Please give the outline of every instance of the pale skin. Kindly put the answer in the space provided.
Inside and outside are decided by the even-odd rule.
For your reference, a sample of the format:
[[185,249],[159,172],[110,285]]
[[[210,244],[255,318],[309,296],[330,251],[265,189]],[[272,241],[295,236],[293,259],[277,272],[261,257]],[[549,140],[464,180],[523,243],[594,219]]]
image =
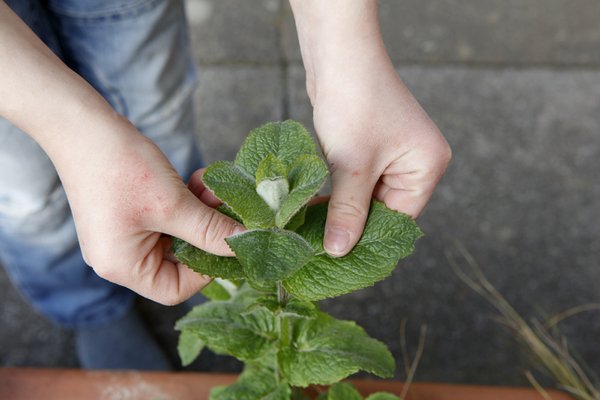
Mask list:
[[[119,116],[95,90],[59,60],[4,3],[0,4],[0,114],[34,138],[53,161],[69,199],[84,259],[101,276],[162,304],[176,304],[190,297],[210,281],[177,262],[168,251],[170,241],[161,234],[173,235],[214,254],[233,256],[223,238],[244,230],[239,224],[214,210],[219,201],[201,184],[202,171],[196,172],[187,187],[158,148],[123,117]],[[333,185],[324,243],[326,250],[333,256],[344,256],[356,243],[362,233],[371,197],[376,197],[389,207],[417,217],[425,206],[450,159],[449,145],[396,74],[381,40],[376,0],[291,0],[307,74],[307,90],[314,108],[314,122],[322,149],[331,167]]]

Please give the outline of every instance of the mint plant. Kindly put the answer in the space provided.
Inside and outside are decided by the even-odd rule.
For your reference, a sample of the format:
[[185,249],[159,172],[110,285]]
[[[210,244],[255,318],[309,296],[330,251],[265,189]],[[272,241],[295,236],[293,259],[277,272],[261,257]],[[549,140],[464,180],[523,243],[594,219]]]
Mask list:
[[[400,259],[412,253],[415,241],[423,234],[409,216],[389,209],[382,203],[373,200],[362,238],[347,256],[337,258],[329,256],[322,246],[328,204],[308,205],[310,199],[319,191],[329,173],[311,137],[302,125],[292,120],[267,124],[252,131],[245,141],[233,162],[220,161],[208,166],[202,181],[223,203],[219,210],[247,226],[248,231],[225,239],[237,257],[220,257],[198,249],[179,239],[173,238],[173,252],[177,258],[195,271],[216,278],[202,292],[210,301],[198,306],[177,322],[176,329],[181,331],[178,350],[184,365],[191,363],[206,346],[216,353],[233,356],[245,363],[244,371],[233,385],[212,389],[210,400],[259,399],[282,400],[302,398],[300,389],[312,384],[333,385],[320,399],[363,399],[351,385],[337,382],[361,370],[386,378],[394,375],[395,361],[385,344],[368,336],[355,322],[338,320],[318,309],[315,301],[337,296],[370,286],[390,275]],[[398,397],[382,393],[369,396],[368,400],[390,400]]]

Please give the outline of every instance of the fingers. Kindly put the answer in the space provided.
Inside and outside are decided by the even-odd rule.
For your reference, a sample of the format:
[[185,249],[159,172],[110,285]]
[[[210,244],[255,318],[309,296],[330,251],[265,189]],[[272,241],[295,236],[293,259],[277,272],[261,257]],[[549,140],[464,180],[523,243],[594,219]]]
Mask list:
[[194,172],[190,178],[188,185],[189,190],[202,202],[210,207],[215,208],[222,203],[204,184],[202,180],[202,176],[204,175],[206,168],[202,168]]
[[382,186],[375,189],[374,196],[377,200],[381,201],[389,208],[410,215],[414,220],[418,217],[425,207],[433,192],[434,187],[433,185],[428,189],[416,190],[392,189],[385,185]]
[[384,202],[390,208],[407,214],[416,219],[422,212],[432,195],[436,186],[443,175],[451,159],[451,150],[443,138],[438,145],[427,145],[428,153],[418,152],[408,155],[406,160],[398,159],[387,168],[374,190],[374,197],[378,200]]
[[234,254],[225,242],[225,238],[241,232],[246,231],[244,227],[232,219],[204,204],[189,191],[185,191],[182,195],[176,207],[168,213],[168,217],[163,222],[161,231],[184,240],[194,246],[214,254],[222,256],[233,256]]
[[337,257],[346,255],[360,239],[369,210],[373,189],[377,180],[373,175],[361,170],[352,170],[340,167],[332,173],[332,192],[329,204],[323,245],[326,251],[331,255]]
[[170,238],[160,238],[154,245],[143,259],[127,271],[127,275],[123,276],[107,277],[116,283],[126,286],[147,298],[165,305],[172,305],[180,303],[191,297],[210,282],[212,278],[195,273],[180,262],[172,261],[169,256],[169,250],[171,243]]

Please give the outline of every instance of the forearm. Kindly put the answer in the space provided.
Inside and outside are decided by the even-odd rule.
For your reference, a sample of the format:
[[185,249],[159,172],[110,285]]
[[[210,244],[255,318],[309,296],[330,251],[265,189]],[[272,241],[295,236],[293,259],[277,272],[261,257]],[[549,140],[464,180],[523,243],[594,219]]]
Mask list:
[[10,9],[6,4],[0,1],[0,81],[0,114],[34,138],[49,155],[58,167],[64,163],[69,163],[76,154],[95,148],[100,140],[106,141],[106,137],[100,138],[99,131],[106,135],[113,130],[106,127],[127,127],[127,123],[113,111],[103,98],[86,82],[63,63]]
[[388,72],[394,68],[387,54],[380,30],[377,0],[290,0],[294,15],[304,64],[307,74],[307,88],[313,104],[318,93],[328,89],[331,83],[344,84],[340,80],[351,79],[351,77],[383,69]]

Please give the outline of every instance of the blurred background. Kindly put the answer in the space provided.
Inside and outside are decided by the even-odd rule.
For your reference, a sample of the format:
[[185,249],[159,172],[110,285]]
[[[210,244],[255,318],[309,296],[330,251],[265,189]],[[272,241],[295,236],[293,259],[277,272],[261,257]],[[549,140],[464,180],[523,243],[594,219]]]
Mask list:
[[[416,380],[424,381],[527,385],[521,370],[529,366],[528,358],[508,330],[494,321],[494,310],[456,277],[444,253],[461,244],[471,253],[489,279],[525,317],[550,316],[575,305],[600,301],[600,28],[600,2],[592,0],[380,0],[381,21],[387,47],[401,77],[445,135],[453,149],[453,161],[419,223],[427,235],[418,242],[415,254],[402,262],[390,278],[368,289],[323,303],[324,308],[338,317],[356,320],[372,335],[387,343],[400,362],[400,320],[408,318],[407,344],[414,352],[422,323],[430,327]],[[200,70],[196,109],[198,130],[206,162],[232,158],[250,129],[272,120],[297,119],[312,128],[312,111],[305,92],[304,75],[293,20],[286,0],[187,0],[195,58]],[[38,317],[19,297],[0,268],[0,365],[77,367],[70,334]],[[598,312],[578,315],[560,325],[570,343],[595,371],[600,371],[600,317]],[[176,336],[172,326],[183,310],[140,301],[140,305],[158,337],[175,356]],[[190,368],[205,371],[238,371],[239,365],[231,359],[206,354]]]

